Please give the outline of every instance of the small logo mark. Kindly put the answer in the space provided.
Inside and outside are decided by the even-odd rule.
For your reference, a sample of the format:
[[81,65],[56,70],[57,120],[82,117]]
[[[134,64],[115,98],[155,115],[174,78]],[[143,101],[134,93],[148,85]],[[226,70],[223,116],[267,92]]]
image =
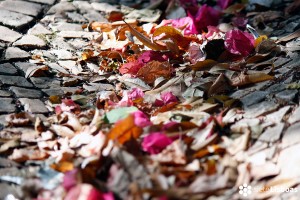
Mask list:
[[250,185],[249,186],[246,184],[242,184],[244,185],[239,186],[239,194],[244,196],[245,197],[246,197],[252,193],[252,189]]

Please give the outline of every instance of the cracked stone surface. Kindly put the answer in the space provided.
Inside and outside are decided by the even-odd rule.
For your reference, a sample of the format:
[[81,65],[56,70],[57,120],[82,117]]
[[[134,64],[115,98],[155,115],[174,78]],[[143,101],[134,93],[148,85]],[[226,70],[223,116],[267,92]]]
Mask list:
[[0,8],[0,23],[4,25],[18,29],[20,29],[33,21],[34,19],[33,17],[29,16],[19,13],[17,13]]
[[22,34],[19,33],[8,28],[4,26],[0,26],[0,40],[7,42],[13,42],[20,38],[21,36],[22,38]]
[[37,17],[41,12],[43,8],[42,7],[40,4],[33,3],[25,1],[13,0],[14,1],[8,0],[6,0],[0,3],[0,7],[10,11],[12,11],[28,15],[35,17]]

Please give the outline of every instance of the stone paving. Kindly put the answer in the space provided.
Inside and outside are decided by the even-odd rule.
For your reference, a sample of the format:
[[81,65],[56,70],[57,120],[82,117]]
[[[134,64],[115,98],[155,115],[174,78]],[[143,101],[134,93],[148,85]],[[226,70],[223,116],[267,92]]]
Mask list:
[[[93,67],[81,66],[79,59],[82,52],[89,42],[101,36],[98,32],[85,32],[82,28],[82,24],[94,21],[106,21],[104,13],[120,9],[104,3],[81,1],[31,0],[27,1],[15,0],[0,1],[0,51],[1,55],[0,66],[0,130],[5,124],[5,116],[10,113],[24,111],[47,116],[54,111],[47,105],[49,96],[70,96],[80,90],[85,90],[89,95],[95,94],[101,90],[113,90],[113,85],[102,85],[98,87],[95,83],[87,85],[90,81],[86,72],[93,74]],[[251,124],[246,117],[253,118],[264,115],[275,121],[279,119],[281,123],[264,131],[257,139],[268,145],[277,141],[282,138],[282,148],[300,142],[299,136],[292,143],[290,138],[294,136],[299,128],[300,118],[299,95],[299,87],[291,90],[288,86],[293,83],[300,84],[299,78],[300,72],[300,57],[299,52],[295,51],[274,61],[274,69],[277,82],[269,81],[257,84],[249,88],[241,89],[232,92],[231,97],[241,99],[246,113],[245,123],[247,128],[251,128]],[[286,29],[274,32],[274,36],[294,32],[293,23],[300,21],[299,14],[288,24]],[[48,66],[50,74],[45,73],[43,77],[39,76],[35,77],[28,75],[43,66]],[[75,76],[68,77],[69,73]]]

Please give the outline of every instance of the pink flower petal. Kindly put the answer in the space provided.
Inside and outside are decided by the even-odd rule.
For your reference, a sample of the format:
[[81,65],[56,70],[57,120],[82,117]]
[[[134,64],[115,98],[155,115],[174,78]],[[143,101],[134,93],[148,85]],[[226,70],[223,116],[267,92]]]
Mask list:
[[165,135],[165,134],[158,132],[155,133],[152,133],[148,135],[143,139],[142,146],[143,150],[151,154],[157,154],[159,153],[174,141]]
[[119,68],[119,72],[122,74],[127,74],[136,75],[139,70],[139,69],[143,67],[143,64],[137,61],[132,61],[134,62],[129,62],[124,64]]
[[189,16],[187,17],[171,20],[172,26],[174,26],[176,28],[180,29],[184,27],[184,34],[187,35],[193,34],[197,34],[200,32],[198,32],[196,27],[194,23],[194,20],[190,17]]
[[68,191],[69,190],[77,184],[77,177],[78,171],[79,170],[76,169],[66,172],[63,178],[63,182],[62,184],[65,189],[66,190]]
[[165,105],[173,102],[178,102],[178,100],[176,96],[174,96],[172,92],[166,92],[161,94],[161,98]]
[[164,54],[160,52],[149,50],[144,52],[139,56],[138,61],[140,63],[147,63],[154,60],[158,61],[163,62],[168,60],[168,56],[167,56]]
[[193,16],[189,16],[193,19],[199,33],[200,32],[206,29],[208,25],[209,26],[216,26],[218,23],[220,16],[220,11],[216,10],[212,7],[208,6],[205,4],[202,6],[201,6],[197,13]]
[[129,92],[128,96],[131,100],[140,99],[138,98],[143,98],[144,96],[144,92],[139,88],[134,88]]
[[229,52],[233,54],[245,56],[249,55],[254,48],[254,41],[255,43],[254,37],[250,34],[249,33],[238,30],[229,30],[225,35],[225,47]]
[[152,123],[149,119],[144,113],[140,111],[135,111],[137,112],[132,113],[134,117],[134,121],[135,125],[136,125],[143,128],[147,126],[153,125],[152,124]]

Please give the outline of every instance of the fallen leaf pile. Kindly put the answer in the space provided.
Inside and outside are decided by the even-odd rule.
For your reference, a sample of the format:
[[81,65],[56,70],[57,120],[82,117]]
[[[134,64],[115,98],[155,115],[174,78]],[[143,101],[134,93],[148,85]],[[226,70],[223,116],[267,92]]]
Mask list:
[[[126,18],[126,13],[116,12],[109,15],[109,22],[93,22],[84,26],[87,31],[100,33],[101,37],[90,41],[90,47],[84,50],[78,62],[82,68],[76,74],[72,73],[74,69],[66,69],[70,73],[66,78],[64,84],[71,85],[82,84],[82,88],[70,95],[60,96],[50,96],[47,105],[54,113],[47,118],[24,113],[11,114],[7,118],[8,126],[0,132],[1,143],[0,154],[13,162],[15,166],[30,170],[32,174],[5,176],[1,174],[1,179],[17,184],[34,186],[31,192],[23,186],[29,198],[42,199],[106,199],[207,199],[211,194],[226,199],[238,199],[238,185],[252,181],[264,186],[281,185],[290,187],[296,184],[293,179],[275,181],[267,178],[278,174],[278,168],[271,161],[263,162],[262,166],[269,174],[260,173],[259,165],[253,156],[267,156],[256,154],[257,150],[249,147],[256,140],[255,135],[279,123],[268,124],[264,113],[256,112],[257,116],[250,119],[242,108],[241,100],[230,95],[234,92],[261,82],[274,81],[274,58],[284,52],[278,42],[264,35],[257,35],[254,28],[246,28],[247,18],[243,15],[246,5],[229,0],[225,1],[220,0],[214,5],[199,5],[194,1],[182,1],[180,6],[186,10],[186,18],[164,20],[159,23],[140,21]],[[47,71],[46,66],[31,72],[27,76],[39,76]],[[273,196],[269,193],[258,192],[257,197],[262,198]],[[224,16],[233,23],[219,23]]]

